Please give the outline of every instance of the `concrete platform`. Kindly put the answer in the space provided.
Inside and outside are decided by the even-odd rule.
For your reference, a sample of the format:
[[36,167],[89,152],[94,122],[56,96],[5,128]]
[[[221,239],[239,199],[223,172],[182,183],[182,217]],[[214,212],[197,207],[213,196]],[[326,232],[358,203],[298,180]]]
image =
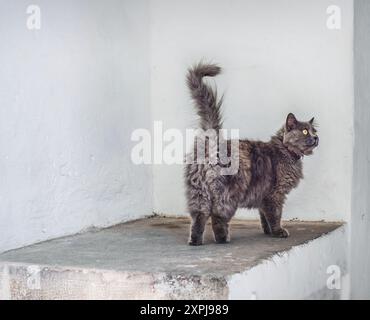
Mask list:
[[291,236],[287,239],[272,238],[263,234],[258,221],[234,220],[231,227],[232,233],[232,242],[225,245],[214,244],[209,224],[207,229],[205,245],[200,247],[192,247],[187,245],[188,232],[190,220],[186,218],[171,218],[155,217],[119,225],[111,228],[54,240],[9,252],[0,255],[0,299],[222,299],[230,297],[229,286],[230,280],[235,275],[241,274],[278,254],[289,251],[293,247],[300,246],[335,230],[340,227],[341,223],[303,222],[285,222]]

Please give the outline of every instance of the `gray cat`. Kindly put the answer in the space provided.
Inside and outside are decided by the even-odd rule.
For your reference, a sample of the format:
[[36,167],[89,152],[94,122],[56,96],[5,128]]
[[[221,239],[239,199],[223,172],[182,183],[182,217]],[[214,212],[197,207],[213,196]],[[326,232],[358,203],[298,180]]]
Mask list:
[[[222,166],[221,162],[200,164],[195,161],[186,165],[185,174],[188,208],[192,218],[189,245],[202,245],[204,231],[207,220],[211,217],[214,236],[216,243],[225,243],[230,241],[229,228],[229,223],[238,208],[255,208],[259,209],[262,228],[265,234],[284,238],[289,236],[288,231],[281,226],[282,210],[287,194],[298,185],[303,176],[302,171],[302,156],[311,154],[318,145],[319,140],[314,124],[314,118],[307,122],[298,121],[291,112],[287,117],[285,125],[267,142],[244,140],[239,140],[239,167],[236,174],[230,175],[221,175],[217,169]],[[200,128],[204,130],[213,129],[219,131],[222,126],[220,111],[222,99],[218,100],[216,92],[202,80],[204,76],[214,77],[222,71],[217,65],[200,63],[188,71],[187,82],[192,97],[195,103],[200,120]],[[192,155],[197,158],[196,149]]]

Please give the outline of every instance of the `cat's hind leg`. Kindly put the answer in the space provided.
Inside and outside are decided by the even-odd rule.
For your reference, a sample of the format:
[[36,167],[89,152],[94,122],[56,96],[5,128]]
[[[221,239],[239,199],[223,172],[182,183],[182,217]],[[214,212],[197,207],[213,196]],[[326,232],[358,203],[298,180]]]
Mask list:
[[225,217],[216,216],[212,216],[212,227],[215,241],[220,244],[227,243],[230,241],[230,237],[229,224],[230,219],[226,219]]
[[191,212],[191,214],[192,222],[189,241],[189,245],[196,246],[202,245],[203,243],[203,236],[205,228],[205,226],[209,217],[209,214],[199,211],[195,211]]
[[223,205],[219,205],[214,207],[212,211],[212,217],[211,215],[212,223],[212,227],[215,241],[220,244],[224,243],[228,243],[230,240],[230,230],[229,225],[230,221],[235,214],[236,210],[236,205],[228,204],[223,203]]

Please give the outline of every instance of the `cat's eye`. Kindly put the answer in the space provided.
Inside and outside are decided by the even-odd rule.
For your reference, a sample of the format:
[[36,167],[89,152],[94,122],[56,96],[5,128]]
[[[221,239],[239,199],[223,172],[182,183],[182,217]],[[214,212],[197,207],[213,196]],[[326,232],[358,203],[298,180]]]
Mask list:
[[308,130],[305,129],[301,132],[305,135],[308,135]]

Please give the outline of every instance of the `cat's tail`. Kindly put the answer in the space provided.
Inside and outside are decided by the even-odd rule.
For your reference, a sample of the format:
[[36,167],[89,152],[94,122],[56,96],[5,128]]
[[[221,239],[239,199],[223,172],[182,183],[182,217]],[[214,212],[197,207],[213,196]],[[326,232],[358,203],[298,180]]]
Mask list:
[[221,68],[214,64],[205,64],[201,62],[200,63],[189,69],[187,76],[187,84],[193,99],[197,108],[197,113],[200,118],[200,127],[204,130],[212,129],[219,130],[222,126],[221,112],[222,98],[218,100],[217,95],[217,91],[203,81],[203,77],[209,76],[210,77],[214,77],[221,73]]

